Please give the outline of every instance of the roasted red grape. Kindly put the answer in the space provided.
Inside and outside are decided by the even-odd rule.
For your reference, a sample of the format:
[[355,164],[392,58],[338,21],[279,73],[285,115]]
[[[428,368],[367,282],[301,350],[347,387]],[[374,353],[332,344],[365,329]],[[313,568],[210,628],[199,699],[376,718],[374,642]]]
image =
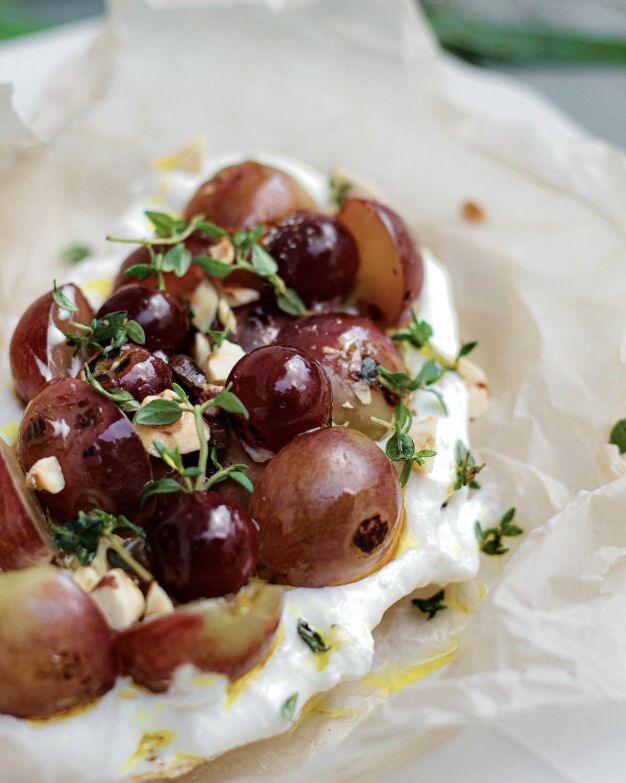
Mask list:
[[282,328],[293,320],[293,318],[277,308],[276,304],[263,300],[236,308],[235,313],[237,324],[235,331],[229,336],[230,340],[240,345],[247,352],[259,347],[273,343]]
[[258,528],[249,514],[213,491],[190,493],[180,493],[162,497],[148,532],[148,538],[153,569],[160,584],[179,602],[187,602],[195,599],[221,596],[236,592],[246,583],[256,567],[259,547]]
[[22,467],[27,471],[40,459],[53,456],[58,459],[65,482],[64,488],[56,494],[40,490],[39,497],[55,519],[65,521],[77,518],[78,511],[99,508],[113,514],[124,514],[131,517],[138,511],[141,495],[152,474],[148,456],[132,424],[116,405],[96,391],[88,384],[76,379],[60,378],[50,383],[28,406],[19,430],[18,453]]
[[172,680],[175,672],[181,665],[192,664],[200,670],[224,674],[231,678],[238,678],[260,661],[269,647],[279,625],[283,603],[283,592],[279,587],[268,585],[252,585],[233,596],[202,601],[178,608],[172,613],[139,623],[121,633],[118,637],[117,646],[123,672],[131,676],[139,684],[157,692],[165,691]]
[[422,256],[403,219],[394,211],[377,201],[364,199],[350,198],[345,200],[336,218],[350,231],[358,246],[360,258],[355,294],[357,299],[368,316],[388,326],[394,326],[398,323],[421,291],[424,272]]
[[127,317],[138,322],[144,330],[146,339],[145,346],[148,350],[178,351],[183,347],[188,337],[190,326],[187,313],[169,293],[137,284],[124,287],[113,293],[102,306],[97,315],[99,319],[111,312],[123,310],[127,312]]
[[346,296],[353,287],[359,263],[358,249],[349,231],[333,217],[314,212],[297,212],[287,217],[272,230],[266,240],[266,248],[278,264],[280,275],[287,285],[296,290],[308,304]]
[[79,288],[72,284],[61,286],[60,290],[79,310],[73,314],[54,303],[53,292],[48,292],[34,302],[25,312],[18,323],[12,338],[10,348],[10,357],[11,369],[17,393],[27,403],[40,392],[51,379],[63,376],[76,376],[82,368],[83,364],[80,357],[75,355],[74,349],[67,345],[64,333],[75,331],[69,322],[89,323],[93,317],[92,309]]
[[292,322],[281,331],[277,339],[278,343],[297,347],[313,356],[323,367],[331,381],[333,393],[333,418],[338,425],[345,423],[374,439],[382,437],[386,431],[385,427],[372,421],[371,416],[390,421],[397,400],[378,383],[377,365],[381,365],[393,372],[404,370],[403,361],[393,341],[369,319],[340,313],[317,315]]
[[62,570],[49,565],[42,565],[0,575],[0,708],[0,712],[22,718],[42,718],[80,705],[109,690],[114,684],[116,672],[113,635],[95,602]]
[[189,220],[197,214],[202,214],[210,221],[229,229],[251,229],[259,224],[278,220],[291,211],[299,209],[315,209],[315,203],[302,187],[289,175],[278,169],[252,161],[246,161],[241,163],[224,168],[200,186],[185,209],[185,219]]
[[24,476],[11,449],[0,439],[0,572],[22,568],[51,559],[52,555],[47,527],[43,512],[33,492],[27,489],[24,482]]
[[359,579],[384,562],[395,542],[401,520],[402,496],[395,468],[383,452],[368,438],[359,432],[341,427],[319,429],[299,436],[277,454],[269,464],[255,487],[250,509],[261,530],[261,550],[259,575],[267,580],[298,586],[318,587]]
[[173,379],[171,370],[167,363],[144,348],[131,344],[127,344],[117,348],[109,346],[102,351],[89,365],[94,378],[108,391],[112,389],[122,389],[130,393],[136,400],[141,401],[148,395],[157,395],[164,390],[171,388]]
[[233,427],[243,442],[260,456],[270,456],[292,440],[297,435],[311,429],[329,425],[331,419],[332,395],[330,383],[323,369],[315,359],[298,349],[281,346],[272,345],[258,348],[242,357],[231,371],[226,384],[232,383],[232,391],[243,403],[249,414],[248,420],[239,414],[233,416]]

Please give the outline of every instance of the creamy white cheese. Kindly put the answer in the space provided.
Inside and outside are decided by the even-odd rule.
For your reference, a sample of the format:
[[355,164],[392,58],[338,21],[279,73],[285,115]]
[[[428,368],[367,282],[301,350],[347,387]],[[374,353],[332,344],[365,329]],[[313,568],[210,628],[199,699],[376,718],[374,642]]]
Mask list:
[[[370,670],[373,654],[372,631],[387,608],[419,586],[463,580],[475,575],[479,563],[473,527],[477,514],[476,500],[468,499],[466,488],[454,493],[442,509],[455,473],[455,442],[460,438],[467,444],[468,392],[456,373],[447,373],[437,387],[443,395],[450,415],[444,416],[434,396],[419,392],[413,403],[420,416],[437,416],[436,451],[431,473],[412,473],[406,491],[407,530],[399,556],[375,573],[353,584],[318,589],[300,588],[287,591],[282,621],[273,653],[261,670],[230,686],[224,677],[202,674],[187,666],[180,670],[168,694],[151,695],[124,678],[96,704],[69,717],[34,723],[0,715],[0,753],[3,783],[110,783],[132,777],[181,770],[193,760],[210,757],[242,744],[289,730],[291,723],[280,714],[283,703],[297,692],[296,717],[311,696],[344,680],[360,678]],[[425,256],[425,282],[418,306],[420,316],[433,324],[436,347],[452,356],[458,349],[457,327],[446,272],[428,252]],[[323,202],[326,198],[325,176],[266,154],[257,157],[288,169]],[[333,652],[316,657],[296,632],[300,616],[332,641]],[[167,199],[162,210],[177,210],[190,196],[200,178],[172,175]],[[126,250],[114,246],[110,258],[85,263],[78,271],[82,280],[116,272]],[[148,199],[145,193],[137,208],[112,233],[132,236],[147,230],[141,210]],[[423,360],[415,350],[407,356],[411,369],[417,369]],[[204,176],[229,162],[218,160]]]

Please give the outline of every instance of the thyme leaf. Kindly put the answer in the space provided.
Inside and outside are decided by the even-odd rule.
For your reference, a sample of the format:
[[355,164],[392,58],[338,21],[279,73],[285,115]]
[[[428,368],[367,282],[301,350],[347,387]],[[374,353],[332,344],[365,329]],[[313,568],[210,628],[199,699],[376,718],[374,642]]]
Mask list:
[[326,642],[318,631],[312,629],[308,623],[304,619],[300,618],[297,625],[297,631],[300,637],[309,647],[313,653],[329,652],[331,648]]
[[296,692],[286,699],[281,708],[281,716],[286,720],[293,723],[295,711],[298,699],[298,693]]
[[456,477],[451,491],[460,490],[463,486],[467,486],[473,489],[480,489],[480,484],[474,479],[485,466],[485,462],[477,466],[475,459],[462,440],[458,439],[455,446],[456,462]]
[[93,559],[102,539],[106,539],[109,545],[121,558],[142,580],[148,582],[153,580],[152,575],[127,552],[122,542],[113,532],[118,529],[130,530],[135,536],[144,539],[145,534],[144,530],[131,522],[123,515],[116,516],[99,509],[94,509],[89,512],[80,511],[77,519],[66,522],[62,525],[50,524],[58,548],[62,551],[69,554],[75,554],[82,565],[88,565]]
[[514,507],[507,510],[496,527],[488,528],[483,530],[478,519],[475,524],[475,532],[481,551],[490,556],[496,556],[504,554],[510,550],[505,546],[502,539],[506,537],[515,537],[523,534],[523,530],[513,523],[516,510]]
[[422,612],[426,614],[428,620],[433,619],[439,611],[447,609],[447,607],[443,602],[445,595],[445,590],[442,589],[429,598],[422,599],[417,598],[412,599],[411,603],[415,606]]
[[54,302],[61,308],[71,313],[78,312],[79,308],[69,298],[65,293],[64,295],[62,288],[60,290],[57,286],[56,279],[53,282],[53,292],[52,297]]

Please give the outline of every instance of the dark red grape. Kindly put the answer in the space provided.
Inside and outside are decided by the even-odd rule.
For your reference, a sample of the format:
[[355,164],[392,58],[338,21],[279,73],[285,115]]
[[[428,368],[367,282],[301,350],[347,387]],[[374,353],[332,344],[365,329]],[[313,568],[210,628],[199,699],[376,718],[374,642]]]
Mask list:
[[269,456],[278,451],[300,433],[316,428],[330,425],[332,402],[332,395],[330,383],[323,369],[315,359],[298,349],[281,346],[272,345],[258,348],[242,357],[232,370],[226,384],[232,383],[232,391],[243,403],[249,413],[249,420],[238,414],[233,417],[233,426],[244,443],[260,455]]
[[228,337],[231,341],[237,343],[247,352],[259,347],[273,343],[281,329],[294,319],[279,309],[274,302],[263,300],[236,308],[235,313],[238,328]]
[[169,293],[137,284],[124,287],[113,293],[102,306],[96,317],[101,318],[109,313],[122,310],[126,311],[128,318],[137,321],[144,330],[146,339],[145,346],[148,350],[176,351],[181,349],[187,341],[190,325],[187,313]]
[[131,344],[127,344],[117,348],[107,346],[90,364],[90,369],[95,379],[108,391],[112,389],[122,389],[130,393],[136,400],[141,401],[147,396],[156,395],[172,386],[172,373],[167,363],[144,348]]
[[354,284],[359,264],[359,255],[356,243],[348,230],[335,218],[318,213],[298,212],[287,217],[272,230],[265,241],[266,248],[278,264],[280,275],[288,286],[296,290],[308,304],[318,301],[325,301],[338,297],[345,297],[351,290]]
[[88,384],[76,379],[62,378],[52,381],[29,405],[19,428],[18,453],[23,469],[27,471],[41,458],[55,456],[59,461],[65,482],[65,488],[55,495],[42,490],[37,494],[54,518],[63,521],[75,519],[79,511],[100,508],[112,514],[124,514],[132,518],[138,510],[142,492],[153,476],[148,456],[132,424],[115,404],[96,391]]
[[159,583],[179,602],[187,602],[195,599],[215,597],[237,592],[247,581],[256,568],[259,548],[258,528],[248,513],[215,492],[181,493],[163,497],[152,520],[148,533],[152,566]]
[[11,369],[17,393],[27,403],[40,392],[51,379],[64,376],[76,376],[82,368],[83,362],[80,357],[76,356],[73,348],[67,345],[64,333],[75,331],[69,322],[89,323],[93,317],[92,309],[79,288],[72,284],[61,286],[60,291],[78,306],[78,312],[72,313],[60,307],[54,301],[52,292],[48,292],[34,302],[24,313],[19,321],[12,338],[10,348],[10,357]]
[[375,440],[381,437],[386,433],[385,427],[372,421],[372,416],[390,421],[397,399],[379,384],[377,366],[381,365],[393,372],[404,370],[404,365],[396,345],[380,328],[367,318],[340,313],[318,315],[299,319],[286,326],[277,337],[277,343],[296,347],[307,352],[321,364],[331,381],[333,393],[333,418],[337,424],[347,423]]

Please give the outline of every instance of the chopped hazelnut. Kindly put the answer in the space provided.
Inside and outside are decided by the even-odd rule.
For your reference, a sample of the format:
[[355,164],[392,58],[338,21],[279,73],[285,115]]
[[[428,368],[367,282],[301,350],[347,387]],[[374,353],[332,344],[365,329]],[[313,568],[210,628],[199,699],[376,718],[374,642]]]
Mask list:
[[[135,428],[147,452],[153,456],[159,456],[154,444],[155,441],[171,450],[177,449],[182,455],[200,450],[200,443],[197,432],[194,414],[189,411],[184,411],[178,421],[171,424],[156,426],[137,424]],[[176,393],[168,389],[155,396],[147,396],[142,403],[142,407],[156,399],[164,399],[168,400],[177,399]],[[203,421],[205,436],[209,441],[210,435],[210,429],[207,423]]]
[[27,488],[35,490],[42,490],[53,494],[57,494],[65,488],[65,480],[59,460],[54,456],[38,459],[32,466],[26,475],[25,481]]

